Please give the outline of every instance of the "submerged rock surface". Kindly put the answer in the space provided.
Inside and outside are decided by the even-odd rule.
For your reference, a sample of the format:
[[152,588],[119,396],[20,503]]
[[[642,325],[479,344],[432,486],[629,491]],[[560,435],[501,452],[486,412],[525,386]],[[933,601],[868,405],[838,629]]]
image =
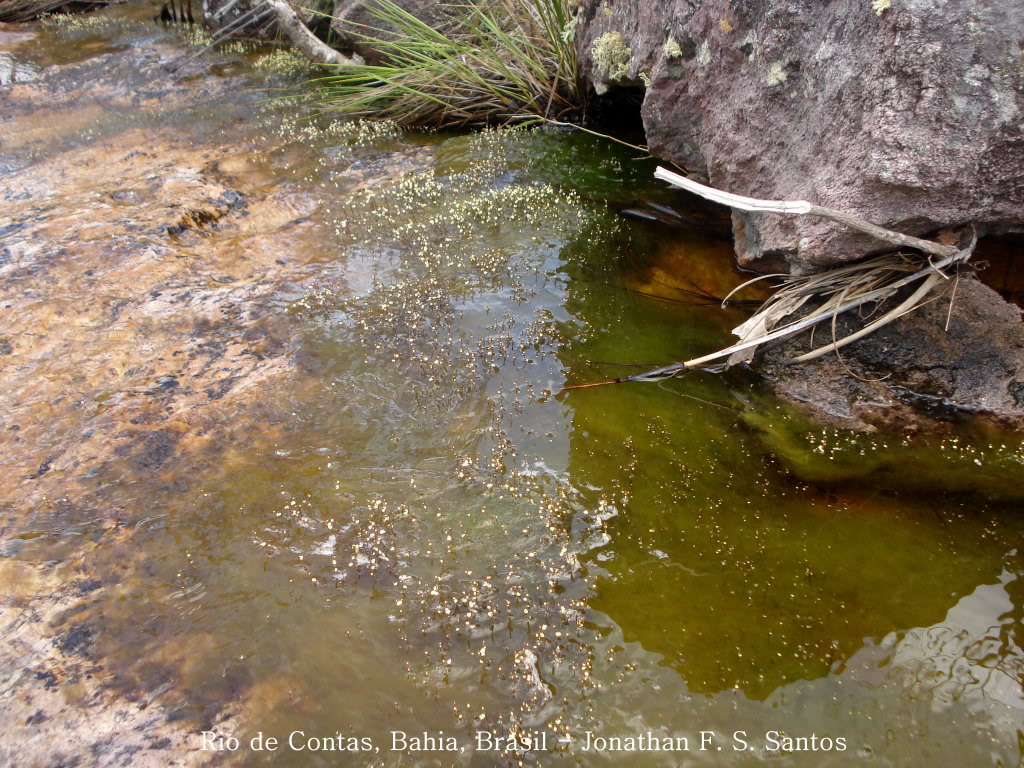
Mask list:
[[[131,652],[111,652],[110,642],[127,625],[110,605],[130,603],[136,594],[130,574],[159,571],[160,557],[139,543],[160,504],[185,492],[202,471],[225,464],[224,449],[276,432],[265,413],[278,391],[300,391],[306,378],[303,361],[290,346],[294,327],[272,301],[320,269],[325,225],[315,216],[322,205],[309,190],[280,183],[264,153],[301,166],[304,152],[276,131],[281,118],[252,110],[261,103],[241,70],[218,75],[209,61],[191,59],[174,31],[151,24],[144,8],[118,16],[86,15],[33,26],[0,25],[0,54],[19,75],[0,85],[0,195],[6,214],[0,223],[0,443],[3,447],[0,600],[0,671],[7,683],[0,726],[0,764],[32,768],[55,765],[193,766],[223,763],[223,758],[197,749],[195,707],[181,705],[191,672],[211,647],[205,632],[164,642],[155,618],[130,643]],[[236,717],[291,693],[270,681],[255,698],[241,702],[231,684],[220,690],[202,725],[231,731]],[[401,174],[404,155],[383,154],[374,170],[341,166],[336,177],[347,191],[386,171]],[[28,552],[55,530],[72,532],[40,564]],[[162,488],[140,505],[129,490],[147,482]],[[264,131],[237,127],[262,117]],[[235,142],[224,141],[227,125],[235,125]],[[170,66],[177,66],[181,80],[170,80]],[[221,122],[206,117],[215,107]]]

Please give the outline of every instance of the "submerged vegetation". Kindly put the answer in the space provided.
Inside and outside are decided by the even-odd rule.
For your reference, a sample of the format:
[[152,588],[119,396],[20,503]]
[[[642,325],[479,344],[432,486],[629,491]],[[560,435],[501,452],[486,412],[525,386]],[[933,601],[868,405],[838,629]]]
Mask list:
[[274,73],[284,76],[299,76],[306,75],[310,72],[314,65],[294,50],[289,48],[280,48],[257,58],[253,61],[253,67],[257,70]]
[[446,29],[436,29],[388,0],[376,0],[366,6],[381,26],[354,29],[355,38],[381,53],[382,62],[340,67],[334,73],[317,81],[322,87],[316,97],[322,109],[367,117],[390,119],[406,125],[446,127],[535,122],[539,120],[573,120],[584,112],[586,90],[581,84],[572,38],[575,10],[567,0],[497,0],[469,3]]

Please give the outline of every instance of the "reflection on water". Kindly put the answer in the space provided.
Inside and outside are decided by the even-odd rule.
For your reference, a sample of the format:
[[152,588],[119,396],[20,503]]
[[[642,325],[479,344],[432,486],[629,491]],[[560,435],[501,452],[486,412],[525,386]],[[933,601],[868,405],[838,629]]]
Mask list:
[[[536,131],[417,136],[389,128],[298,121],[289,106],[246,89],[260,84],[226,55],[204,61],[167,95],[167,118],[115,92],[91,129],[67,137],[39,132],[15,158],[7,187],[53,192],[41,219],[30,195],[13,212],[32,224],[0,234],[12,258],[0,267],[3,290],[20,312],[5,363],[4,427],[17,452],[5,452],[4,583],[25,568],[78,586],[48,623],[61,656],[101,664],[105,687],[132,701],[161,707],[191,735],[208,728],[243,739],[302,731],[298,750],[239,753],[241,765],[612,765],[745,764],[772,757],[779,765],[1015,765],[1021,760],[1021,520],[1015,507],[958,496],[896,492],[858,482],[852,451],[882,451],[881,445],[824,432],[805,442],[772,425],[786,418],[751,396],[751,381],[697,375],[656,385],[623,385],[559,392],[562,386],[698,354],[723,344],[740,314],[672,299],[722,294],[743,278],[727,266],[728,243],[617,217],[613,209],[668,196],[649,183],[650,166],[581,135]],[[389,752],[392,731],[444,733],[466,746],[481,729],[506,734],[548,733],[547,752]],[[1011,484],[1021,479],[1006,451],[988,452],[967,437],[937,453],[894,439],[884,445],[887,461],[970,462]],[[130,23],[93,29],[115,83],[148,28],[129,14]],[[687,753],[586,751],[587,735],[686,737]],[[773,755],[767,735],[844,740],[849,749]],[[382,747],[369,755],[317,750],[311,741],[340,733]],[[813,474],[817,446],[844,451],[841,475]],[[115,164],[117,183],[93,179],[86,163],[97,156]],[[169,30],[158,41],[176,56],[188,48]],[[103,269],[105,298],[82,277]],[[76,305],[88,330],[67,331]],[[33,125],[35,111],[21,102],[15,117]],[[714,745],[701,752],[699,731],[716,731]],[[136,73],[121,89],[153,88]],[[53,48],[69,30],[43,30]],[[76,101],[72,115],[97,108]]]
[[887,637],[882,644],[895,645],[892,664],[911,678],[914,693],[936,712],[960,706],[977,713],[991,715],[1005,727],[1019,727],[1024,698],[1021,687],[1024,659],[1017,634],[1021,621],[1021,586],[1017,575],[1003,570],[997,584],[983,584],[957,602],[948,612],[943,622],[927,628],[911,630],[898,636]]

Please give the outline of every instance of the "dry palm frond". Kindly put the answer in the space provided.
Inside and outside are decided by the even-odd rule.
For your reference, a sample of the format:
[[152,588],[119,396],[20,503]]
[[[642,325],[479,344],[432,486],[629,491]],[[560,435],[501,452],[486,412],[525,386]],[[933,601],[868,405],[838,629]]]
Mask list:
[[[842,313],[872,302],[879,304],[892,297],[902,288],[920,280],[924,283],[898,306],[852,335],[800,356],[793,362],[807,362],[862,338],[921,305],[942,279],[951,279],[942,270],[967,260],[973,251],[976,233],[962,249],[887,230],[847,214],[801,201],[771,201],[742,197],[710,188],[660,168],[656,176],[711,200],[745,210],[816,215],[832,219],[891,243],[911,247],[941,259],[935,263],[928,258],[891,254],[805,276],[787,277],[782,286],[751,318],[733,331],[741,341],[727,349],[680,364],[690,368],[728,355],[730,364],[750,359],[760,345],[793,335],[827,320],[831,320],[834,334],[836,317]],[[813,300],[820,303],[808,314],[785,325],[781,323]]]
[[380,24],[380,28],[362,27],[354,32],[358,39],[379,51],[385,59],[381,64],[337,67],[334,73],[316,81],[322,87],[316,98],[324,110],[414,125],[446,127],[529,122],[544,118],[557,119],[581,112],[585,91],[580,81],[573,44],[568,35],[575,11],[568,0],[478,0],[462,7],[463,15],[446,29],[436,29],[388,0],[375,0],[366,7]]
[[[801,201],[769,201],[742,197],[711,188],[659,168],[656,176],[706,198],[744,210],[825,216],[874,235],[887,242],[912,247],[929,255],[889,254],[805,276],[771,275],[761,276],[738,287],[723,302],[723,307],[734,294],[754,282],[770,277],[782,277],[782,284],[757,312],[732,332],[740,338],[737,343],[713,353],[614,381],[656,381],[681,375],[691,370],[706,370],[712,361],[727,359],[722,368],[750,360],[759,348],[771,342],[787,338],[831,320],[834,341],[795,358],[790,362],[809,362],[864,337],[928,302],[929,296],[942,283],[955,277],[943,270],[958,267],[970,257],[977,240],[975,231],[959,248],[890,231],[843,213]],[[873,303],[878,306],[918,280],[922,284],[895,307],[846,338],[835,339],[836,321],[840,314]],[[809,306],[814,308],[793,320]]]

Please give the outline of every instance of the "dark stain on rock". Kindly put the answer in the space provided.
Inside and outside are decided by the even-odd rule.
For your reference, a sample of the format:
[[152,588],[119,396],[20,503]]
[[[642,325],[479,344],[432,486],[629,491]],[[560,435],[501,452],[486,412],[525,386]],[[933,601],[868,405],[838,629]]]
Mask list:
[[29,726],[34,726],[40,724],[48,719],[46,716],[41,710],[37,710],[34,714],[30,716],[26,719],[25,724]]
[[35,472],[25,477],[30,480],[39,478],[46,474],[51,469],[53,461],[55,460],[56,456],[50,456],[45,460]]
[[215,201],[222,205],[226,206],[228,210],[245,207],[246,202],[244,196],[233,190],[227,190]]
[[109,321],[112,323],[118,320],[123,309],[131,303],[131,301],[127,299],[121,299],[116,302],[110,307],[109,314]]
[[10,234],[13,234],[26,227],[28,223],[27,221],[17,221],[19,222],[14,222],[4,225],[0,225],[0,237],[4,237]]
[[153,424],[162,420],[163,414],[156,412],[143,412],[129,419],[131,424],[136,425]]
[[65,655],[77,654],[88,658],[94,632],[91,628],[83,624],[77,624],[54,641],[57,648]]
[[173,453],[181,436],[165,430],[159,430],[147,433],[141,441],[142,445],[142,451],[135,461],[138,467],[146,469],[154,469],[160,467]]
[[1008,386],[1008,390],[1016,406],[1020,407],[1024,407],[1024,382],[1015,379],[1009,382]]
[[258,360],[276,356],[285,352],[285,342],[279,337],[285,333],[283,329],[276,328],[272,325],[266,325],[262,324],[248,328],[243,334],[242,338],[253,346],[252,353]]
[[912,390],[901,386],[892,386],[892,390],[897,399],[913,408],[920,413],[937,421],[956,422],[965,420],[967,414],[963,406],[949,401],[942,397]]
[[216,400],[222,398],[232,387],[237,377],[230,377],[218,382],[213,386],[205,388],[205,392],[209,400]]
[[50,690],[56,688],[57,684],[56,676],[51,671],[37,671],[35,674],[36,679],[42,681],[45,689]]
[[216,209],[213,210],[194,208],[186,210],[178,222],[174,225],[167,227],[167,233],[172,236],[181,234],[189,230],[201,230],[216,222],[223,217],[224,212]]
[[102,581],[98,579],[85,579],[75,584],[75,590],[78,595],[84,595],[95,591],[102,587]]
[[175,389],[179,386],[179,383],[174,376],[164,376],[159,378],[153,387],[145,391],[145,394],[150,395],[154,395],[167,392],[167,391]]
[[121,759],[121,766],[131,766],[133,762],[133,759],[136,753],[142,750],[142,748],[136,745],[132,745],[122,749],[117,753],[117,757]]

